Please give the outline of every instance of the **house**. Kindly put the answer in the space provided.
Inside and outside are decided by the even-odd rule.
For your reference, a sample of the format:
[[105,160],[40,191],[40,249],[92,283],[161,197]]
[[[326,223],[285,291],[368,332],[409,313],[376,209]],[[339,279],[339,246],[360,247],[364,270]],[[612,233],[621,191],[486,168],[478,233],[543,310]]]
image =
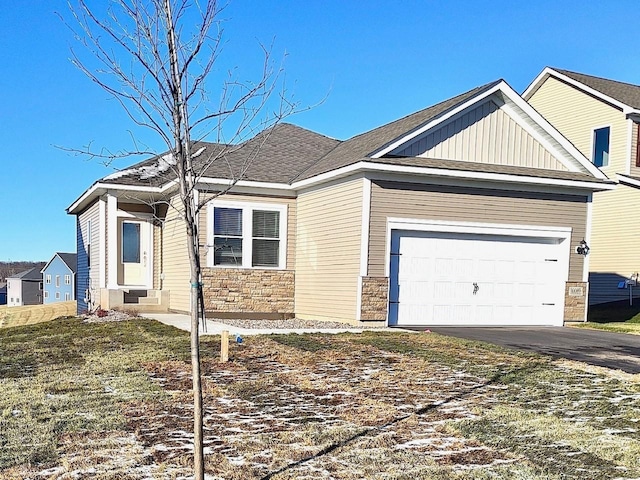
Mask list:
[[[624,288],[640,270],[640,256],[636,250],[639,228],[634,218],[640,203],[640,151],[638,147],[640,123],[640,86],[553,68],[545,68],[524,92],[523,97],[574,145],[609,177],[618,184],[615,190],[594,193],[590,215],[589,292],[589,304],[598,304],[629,299],[629,288]],[[632,294],[640,291],[632,288]]]
[[44,267],[41,271],[43,283],[43,304],[75,300],[75,281],[77,265],[77,255],[74,253],[67,253],[57,252],[52,258]]
[[8,307],[30,305],[42,304],[42,275],[40,271],[42,267],[38,266],[8,277],[7,278],[7,303]]
[[7,303],[7,289],[6,282],[0,282],[0,305],[6,305]]
[[[348,322],[377,322],[392,325],[560,325],[566,320],[586,319],[587,260],[582,249],[588,242],[588,220],[593,192],[614,188],[613,183],[506,83],[500,79],[342,142],[289,124],[280,124],[237,146],[220,159],[220,144],[195,143],[196,161],[208,167],[198,183],[199,227],[207,317],[287,318],[292,316]],[[185,227],[178,221],[180,209],[170,153],[144,161],[98,180],[66,209],[77,218],[78,258],[78,309],[129,305],[182,312],[190,309],[190,289]],[[244,174],[227,194],[215,196],[229,184],[230,171]]]

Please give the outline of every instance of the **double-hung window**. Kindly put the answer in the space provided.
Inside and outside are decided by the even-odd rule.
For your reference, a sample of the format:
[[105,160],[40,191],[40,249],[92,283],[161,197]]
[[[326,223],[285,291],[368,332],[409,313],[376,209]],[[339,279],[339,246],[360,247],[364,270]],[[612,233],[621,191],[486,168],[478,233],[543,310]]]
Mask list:
[[251,268],[275,268],[282,269],[286,268],[286,217],[287,209],[286,205],[279,205],[213,201],[209,206],[209,247],[208,266]]
[[71,283],[71,275],[67,274],[65,274],[64,281],[65,285],[70,285]]
[[51,284],[51,274],[46,274],[45,279],[46,284]]

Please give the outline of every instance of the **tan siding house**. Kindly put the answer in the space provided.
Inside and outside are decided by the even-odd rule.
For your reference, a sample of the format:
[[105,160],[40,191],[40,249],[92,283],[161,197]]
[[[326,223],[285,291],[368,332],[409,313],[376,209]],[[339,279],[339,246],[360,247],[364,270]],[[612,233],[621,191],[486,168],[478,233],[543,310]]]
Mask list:
[[607,177],[502,80],[472,90],[342,142],[289,124],[280,124],[239,145],[196,144],[203,170],[197,183],[199,248],[201,253],[200,282],[191,286],[186,235],[169,152],[99,180],[70,206],[68,212],[78,216],[79,246],[86,217],[103,226],[96,230],[100,244],[95,259],[103,275],[96,285],[100,306],[186,312],[191,309],[191,293],[201,288],[204,312],[208,318],[304,318],[356,323],[373,322],[392,326],[429,325],[560,325],[567,320],[585,320],[588,289],[582,243],[589,238],[589,215],[593,193],[613,188]]
[[[638,123],[640,111],[640,87],[572,72],[547,68],[537,77],[524,94],[524,98],[588,158],[599,166],[607,176],[619,184],[614,190],[594,193],[591,219],[590,252],[588,256],[590,290],[589,303],[594,304],[625,300],[629,298],[629,290],[624,287],[625,281],[640,270],[640,256],[636,249],[638,233],[633,216],[640,206],[640,169],[637,157]],[[597,131],[608,131],[608,141],[605,146],[608,158],[604,163],[597,158]]]

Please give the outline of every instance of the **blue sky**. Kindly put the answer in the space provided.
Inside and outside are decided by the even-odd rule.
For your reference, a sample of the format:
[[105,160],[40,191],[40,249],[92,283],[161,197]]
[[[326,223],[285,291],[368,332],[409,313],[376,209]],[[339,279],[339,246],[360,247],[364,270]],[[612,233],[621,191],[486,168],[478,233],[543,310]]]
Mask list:
[[[274,43],[273,56],[281,59],[286,51],[285,69],[290,92],[304,105],[313,105],[326,96],[326,100],[313,109],[289,118],[290,122],[342,140],[501,77],[521,93],[545,65],[640,84],[640,64],[634,28],[640,17],[637,0],[614,0],[610,2],[551,0],[533,1],[435,1],[231,0],[223,14],[226,45],[220,61],[229,67],[237,66],[239,74],[251,79],[260,61],[259,42]],[[114,150],[130,147],[130,132],[155,144],[149,134],[135,129],[116,102],[69,63],[70,48],[75,42],[69,30],[53,12],[68,12],[64,0],[28,0],[4,3],[0,13],[0,53],[2,106],[0,136],[3,151],[0,176],[0,260],[48,260],[55,251],[75,251],[75,219],[64,211],[92,182],[114,170],[71,154],[56,147],[81,148],[89,143]],[[122,161],[114,165],[121,168],[132,162]]]

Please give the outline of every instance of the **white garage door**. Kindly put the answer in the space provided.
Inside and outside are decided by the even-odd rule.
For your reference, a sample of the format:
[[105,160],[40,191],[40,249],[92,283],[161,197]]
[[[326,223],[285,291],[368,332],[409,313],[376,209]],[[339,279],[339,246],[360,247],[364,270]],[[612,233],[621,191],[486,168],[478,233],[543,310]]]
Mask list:
[[425,325],[562,325],[563,319],[565,283],[568,277],[568,238],[432,232],[392,230],[390,264],[389,325]]

